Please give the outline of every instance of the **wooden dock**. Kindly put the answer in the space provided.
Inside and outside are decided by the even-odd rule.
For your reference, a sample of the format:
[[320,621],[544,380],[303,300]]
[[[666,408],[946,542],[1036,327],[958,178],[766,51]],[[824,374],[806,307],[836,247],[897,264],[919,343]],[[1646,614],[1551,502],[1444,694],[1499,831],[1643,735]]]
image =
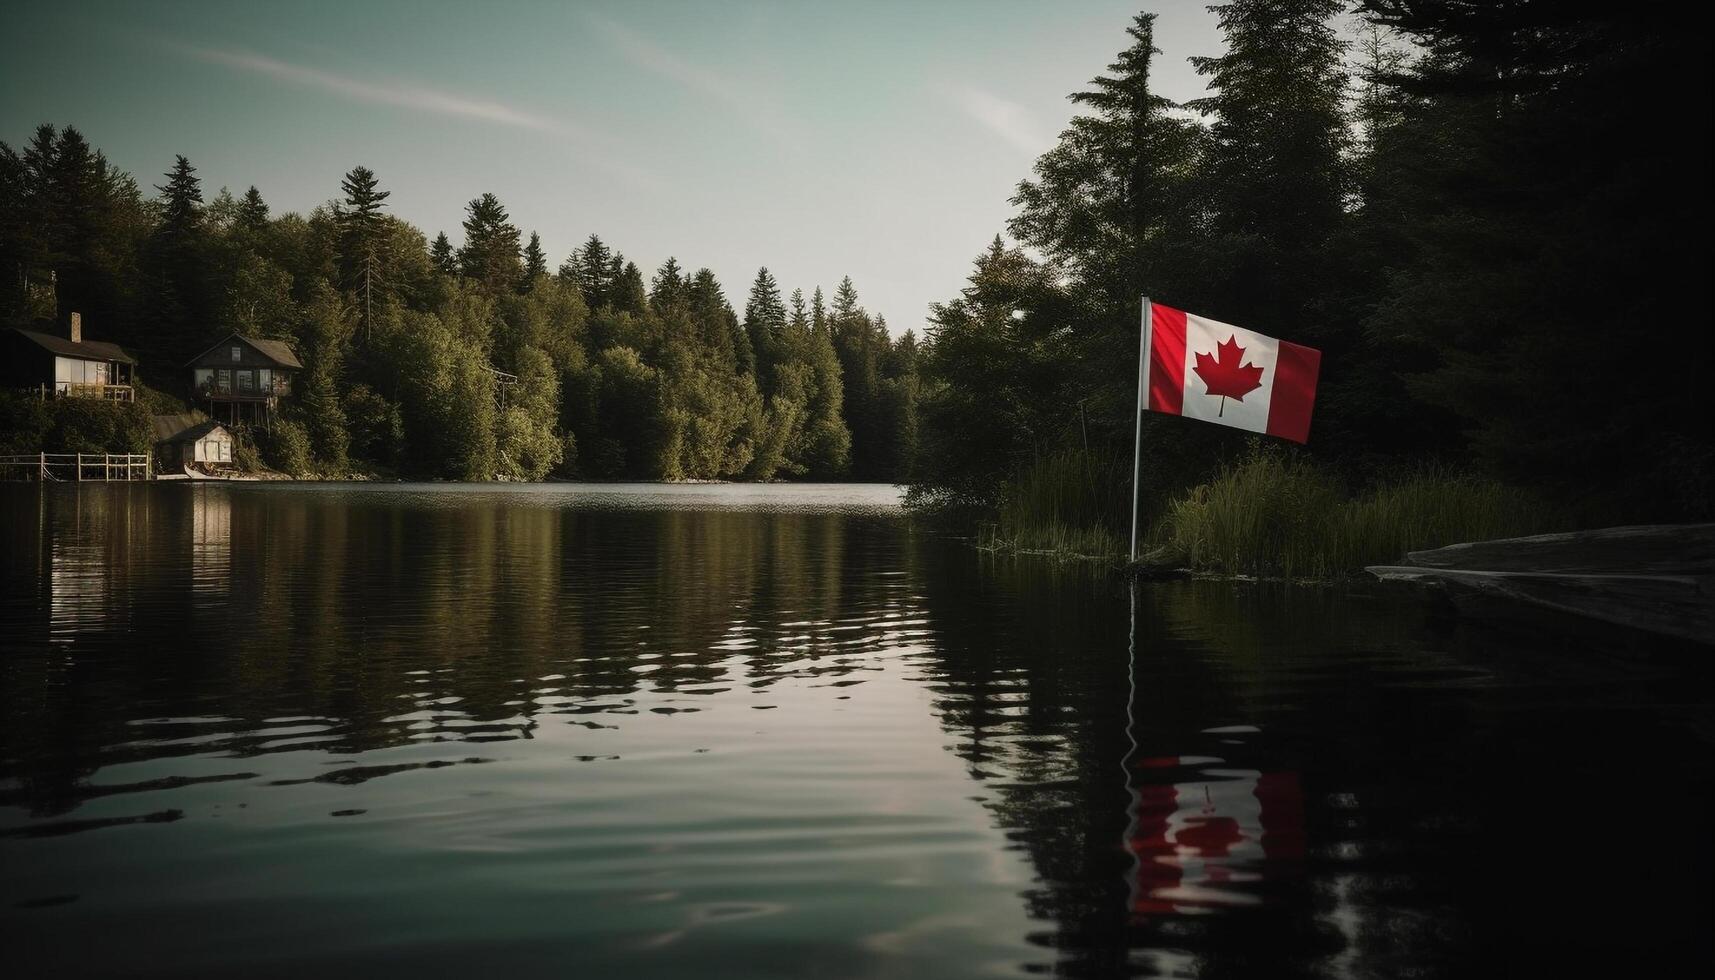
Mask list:
[[39,482],[129,482],[150,480],[153,474],[151,454],[105,454],[67,453],[57,454],[40,453],[0,456],[0,480]]
[[1370,567],[1366,570],[1381,580],[1414,582],[1442,590],[1457,601],[1468,598],[1505,601],[1715,645],[1715,524],[1630,526],[1468,543],[1408,554],[1403,565]]

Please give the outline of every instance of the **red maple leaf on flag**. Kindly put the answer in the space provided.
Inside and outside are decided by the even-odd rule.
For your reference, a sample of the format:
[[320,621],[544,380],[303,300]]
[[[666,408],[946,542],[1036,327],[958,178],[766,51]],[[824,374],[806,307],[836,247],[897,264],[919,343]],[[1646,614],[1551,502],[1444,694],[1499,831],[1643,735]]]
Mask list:
[[1246,349],[1236,345],[1236,335],[1230,335],[1228,341],[1218,344],[1215,357],[1203,352],[1196,353],[1194,370],[1204,382],[1209,395],[1222,397],[1218,418],[1224,413],[1224,398],[1231,397],[1242,401],[1244,396],[1261,386],[1262,367],[1249,364],[1241,364]]

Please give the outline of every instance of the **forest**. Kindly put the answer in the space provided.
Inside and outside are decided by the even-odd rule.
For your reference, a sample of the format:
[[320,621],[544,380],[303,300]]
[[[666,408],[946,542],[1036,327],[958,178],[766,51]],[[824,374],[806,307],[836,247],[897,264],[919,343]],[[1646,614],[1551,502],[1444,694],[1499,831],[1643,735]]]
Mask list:
[[[894,337],[845,279],[831,294],[786,290],[761,268],[738,309],[712,274],[668,260],[650,276],[594,236],[556,267],[492,194],[470,201],[459,247],[393,217],[382,177],[354,166],[331,202],[307,214],[273,214],[258,189],[205,196],[192,164],[179,157],[149,196],[72,128],[41,127],[20,149],[0,145],[0,319],[18,326],[80,309],[92,333],[136,352],[164,404],[180,391],[177,365],[228,330],[292,341],[307,369],[284,422],[252,437],[263,462],[296,475],[373,472],[455,479],[847,479],[904,482],[924,510],[974,515],[994,545],[1121,553],[1129,516],[1140,296],[1321,349],[1323,372],[1309,445],[1294,449],[1178,418],[1145,417],[1141,489],[1154,546],[1219,550],[1223,527],[1267,525],[1267,551],[1350,534],[1352,555],[1555,524],[1708,518],[1715,495],[1715,451],[1708,436],[1710,352],[1697,284],[1705,271],[1707,60],[1703,44],[1656,3],[1473,3],[1451,0],[1239,0],[1215,6],[1225,50],[1191,59],[1208,94],[1181,106],[1151,88],[1157,50],[1152,13],[1135,17],[1108,68],[1071,99],[1077,115],[1016,189],[1010,223],[974,238],[970,279],[929,311],[923,334]],[[1247,563],[1240,546],[1217,564]]]
[[273,213],[258,188],[206,197],[194,165],[180,155],[150,198],[75,128],[42,125],[20,150],[0,143],[0,264],[13,271],[0,323],[60,332],[57,321],[78,310],[93,337],[119,344],[139,359],[145,392],[137,409],[8,400],[0,426],[14,452],[147,449],[147,413],[183,410],[190,380],[183,364],[229,332],[289,342],[306,368],[277,420],[239,432],[240,458],[297,476],[401,475],[463,480],[571,478],[686,480],[842,479],[904,481],[915,453],[916,341],[910,330],[894,340],[883,317],[866,312],[849,277],[827,299],[820,288],[787,296],[766,267],[758,271],[739,314],[710,270],[689,271],[670,257],[650,277],[594,234],[552,271],[535,232],[526,240],[502,203],[489,193],[469,202],[458,249],[441,233],[433,239],[391,214],[380,177],[359,165],[344,176],[338,197],[307,215]]
[[1563,526],[1709,518],[1715,494],[1707,314],[1697,284],[1707,268],[1708,52],[1658,3],[1474,3],[1440,0],[1237,0],[1212,7],[1226,40],[1223,54],[1190,59],[1208,86],[1205,98],[1179,106],[1153,91],[1154,16],[1138,15],[1113,63],[1072,99],[1080,113],[1017,189],[1007,232],[979,255],[965,288],[932,311],[920,354],[918,497],[995,514],[995,544],[1101,553],[1127,551],[1140,296],[1321,349],[1322,377],[1308,445],[1299,449],[1170,416],[1143,418],[1141,492],[1152,545],[1194,564],[1247,572],[1284,572],[1298,554],[1312,573],[1398,557],[1404,549]]

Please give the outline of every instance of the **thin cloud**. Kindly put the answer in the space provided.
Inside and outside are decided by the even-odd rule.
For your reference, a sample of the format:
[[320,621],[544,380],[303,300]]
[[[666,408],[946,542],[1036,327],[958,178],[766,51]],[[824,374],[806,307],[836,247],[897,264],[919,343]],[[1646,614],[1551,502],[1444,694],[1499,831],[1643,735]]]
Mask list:
[[170,47],[205,62],[314,89],[356,102],[395,107],[571,138],[571,144],[563,147],[571,156],[643,190],[660,190],[665,184],[657,175],[631,164],[617,141],[560,119],[543,116],[496,101],[427,88],[416,83],[398,79],[368,80],[284,61],[246,50],[203,47],[167,42]]
[[785,146],[796,149],[801,143],[789,126],[767,107],[765,97],[746,86],[718,72],[690,62],[630,28],[595,13],[585,13],[585,18],[623,57],[638,67],[677,82],[695,93],[726,105],[731,108],[748,124]]
[[950,102],[976,122],[1010,145],[1024,152],[1034,155],[1046,150],[1048,143],[1030,113],[1020,105],[978,88],[962,86],[946,86],[942,92]]
[[283,61],[240,49],[219,49],[177,45],[184,53],[204,61],[317,89],[356,101],[398,107],[546,132],[567,132],[571,129],[563,122],[530,113],[498,102],[438,91],[402,81],[370,81]]

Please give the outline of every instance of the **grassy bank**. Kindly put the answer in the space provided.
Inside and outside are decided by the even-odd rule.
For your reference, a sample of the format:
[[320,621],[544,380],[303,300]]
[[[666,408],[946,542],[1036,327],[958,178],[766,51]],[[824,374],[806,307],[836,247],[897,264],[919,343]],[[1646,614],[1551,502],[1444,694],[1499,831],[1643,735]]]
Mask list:
[[[1353,492],[1328,470],[1307,461],[1261,452],[1167,501],[1145,502],[1147,561],[1209,573],[1293,579],[1331,579],[1357,573],[1366,565],[1396,561],[1407,552],[1464,541],[1526,534],[1555,529],[1552,514],[1529,496],[1495,481],[1443,469],[1427,469]],[[1076,453],[1045,459],[1023,470],[1007,487],[995,521],[979,531],[979,545],[996,550],[1051,554],[1057,557],[1123,560],[1129,547],[1129,466]]]
[[1027,553],[1047,553],[1066,558],[1110,558],[1124,555],[1129,546],[1130,467],[1112,458],[1077,451],[1048,456],[1019,471],[1005,486],[995,519],[978,527],[978,546],[991,550]]
[[1407,552],[1460,542],[1549,531],[1553,522],[1546,509],[1522,492],[1492,480],[1441,470],[1426,470],[1349,495],[1335,478],[1312,464],[1263,454],[1233,467],[1171,502],[1150,536],[1151,559],[1213,573],[1294,579],[1330,579],[1357,572],[1366,565],[1395,562]]

